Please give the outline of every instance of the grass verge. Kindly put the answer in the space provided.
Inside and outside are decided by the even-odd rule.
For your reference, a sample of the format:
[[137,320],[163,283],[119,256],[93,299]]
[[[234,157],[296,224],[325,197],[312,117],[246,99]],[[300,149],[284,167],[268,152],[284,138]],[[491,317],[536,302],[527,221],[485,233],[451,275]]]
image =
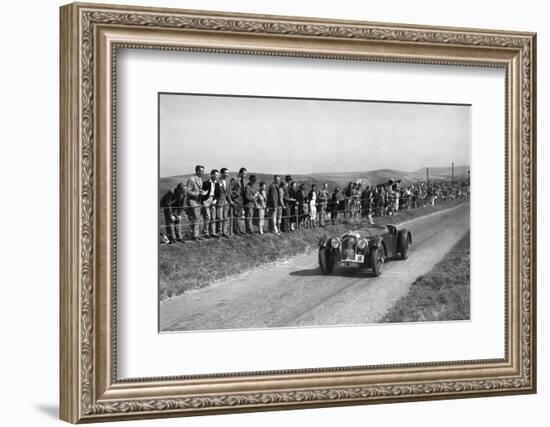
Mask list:
[[380,321],[380,323],[397,322],[439,321],[458,320],[470,320],[470,233],[468,232],[444,257],[430,272],[416,279],[411,288],[408,295],[399,299]]
[[[181,294],[189,290],[203,287],[223,278],[236,275],[263,265],[295,256],[317,248],[319,238],[325,235],[338,235],[357,225],[343,222],[338,224],[296,231],[291,233],[255,235],[234,236],[229,239],[208,240],[197,243],[189,241],[184,244],[160,245],[159,250],[159,297],[161,301]],[[400,212],[397,216],[374,218],[375,222],[381,224],[402,222],[463,203],[463,201],[450,201],[440,205],[423,207]]]

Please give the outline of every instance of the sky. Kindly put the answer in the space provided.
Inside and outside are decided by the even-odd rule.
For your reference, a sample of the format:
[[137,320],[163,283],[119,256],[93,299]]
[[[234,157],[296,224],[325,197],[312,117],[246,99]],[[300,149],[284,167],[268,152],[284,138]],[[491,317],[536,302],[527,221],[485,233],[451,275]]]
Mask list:
[[159,134],[160,176],[164,177],[193,173],[196,164],[204,165],[207,171],[227,167],[231,172],[245,166],[249,171],[265,173],[298,174],[337,172],[366,171],[389,168],[405,171],[414,171],[423,167],[450,166],[452,161],[458,166],[468,166],[470,162],[470,106],[462,105],[393,103],[360,101],[248,97],[178,94],[161,94],[159,100]]

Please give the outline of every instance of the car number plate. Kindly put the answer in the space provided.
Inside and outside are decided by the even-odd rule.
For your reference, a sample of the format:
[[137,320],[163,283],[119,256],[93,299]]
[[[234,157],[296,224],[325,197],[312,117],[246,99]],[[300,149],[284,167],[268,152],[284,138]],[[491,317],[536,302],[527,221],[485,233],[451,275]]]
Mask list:
[[365,262],[364,261],[364,255],[357,255],[357,261],[361,263]]

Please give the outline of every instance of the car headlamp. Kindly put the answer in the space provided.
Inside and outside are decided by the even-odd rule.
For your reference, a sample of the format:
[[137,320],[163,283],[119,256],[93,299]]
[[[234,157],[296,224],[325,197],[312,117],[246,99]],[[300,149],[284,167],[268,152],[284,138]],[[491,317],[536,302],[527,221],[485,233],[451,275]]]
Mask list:
[[332,239],[331,241],[331,245],[333,249],[339,248],[340,244],[340,240],[338,239]]
[[362,238],[360,238],[357,243],[358,248],[361,249],[365,249],[367,246],[368,245],[368,241],[366,239]]

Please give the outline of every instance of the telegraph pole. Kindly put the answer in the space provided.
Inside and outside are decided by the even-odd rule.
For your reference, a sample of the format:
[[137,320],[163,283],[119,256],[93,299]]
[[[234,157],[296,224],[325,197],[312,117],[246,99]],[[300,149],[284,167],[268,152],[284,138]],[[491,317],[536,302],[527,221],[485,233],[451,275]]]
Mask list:
[[451,184],[454,184],[454,162],[452,162],[452,171],[451,180]]

